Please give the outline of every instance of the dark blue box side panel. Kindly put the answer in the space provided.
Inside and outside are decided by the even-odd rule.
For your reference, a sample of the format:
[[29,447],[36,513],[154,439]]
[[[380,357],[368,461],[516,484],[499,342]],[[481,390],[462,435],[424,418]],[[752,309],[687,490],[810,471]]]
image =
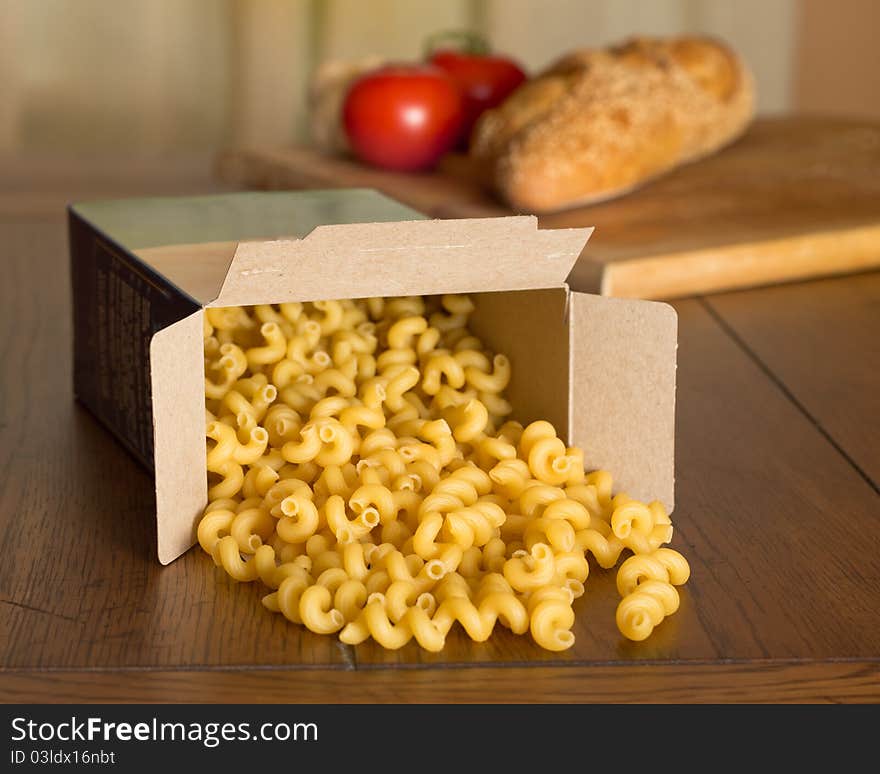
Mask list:
[[78,400],[107,427],[146,468],[153,470],[153,442],[150,367],[150,341],[155,333],[197,310],[200,306],[129,253],[73,213],[69,211],[70,265],[73,296],[74,368],[74,392]]

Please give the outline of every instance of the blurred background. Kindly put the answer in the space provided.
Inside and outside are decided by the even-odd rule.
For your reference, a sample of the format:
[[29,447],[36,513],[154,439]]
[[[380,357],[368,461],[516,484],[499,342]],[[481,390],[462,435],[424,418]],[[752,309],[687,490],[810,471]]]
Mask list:
[[15,155],[104,152],[140,153],[206,151],[231,145],[281,144],[307,139],[306,94],[309,76],[319,62],[376,54],[396,58],[418,58],[427,35],[448,28],[470,28],[485,32],[497,50],[515,56],[533,73],[566,50],[619,40],[633,34],[713,33],[727,40],[745,56],[756,74],[761,113],[808,112],[880,117],[880,45],[880,2],[869,0],[481,0],[0,0],[0,154]]

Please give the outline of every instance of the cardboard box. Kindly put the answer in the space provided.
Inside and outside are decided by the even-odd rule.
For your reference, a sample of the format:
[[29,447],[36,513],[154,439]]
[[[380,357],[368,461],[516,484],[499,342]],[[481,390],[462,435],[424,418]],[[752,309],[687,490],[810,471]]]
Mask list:
[[69,210],[71,264],[74,299],[74,380],[76,397],[155,475],[158,557],[163,564],[174,560],[194,543],[195,528],[206,502],[204,390],[202,316],[205,307],[397,295],[471,293],[476,303],[472,327],[492,349],[510,356],[514,374],[507,393],[518,420],[549,419],[570,444],[582,445],[589,466],[611,470],[617,488],[641,499],[658,499],[673,509],[674,406],[677,322],[673,308],[656,302],[607,298],[570,291],[565,281],[592,229],[538,230],[534,216],[434,221],[372,191],[344,191],[241,193],[214,196],[107,201],[72,205]]

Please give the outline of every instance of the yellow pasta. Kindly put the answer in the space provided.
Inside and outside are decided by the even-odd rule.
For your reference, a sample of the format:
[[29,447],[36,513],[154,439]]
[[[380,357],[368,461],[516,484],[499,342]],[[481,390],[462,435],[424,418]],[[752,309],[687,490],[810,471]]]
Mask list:
[[270,539],[275,529],[274,521],[267,511],[261,507],[251,507],[238,511],[229,528],[230,535],[235,539],[241,553],[248,554],[254,554],[265,540]]
[[575,638],[570,630],[574,622],[574,613],[571,605],[573,593],[566,587],[556,587],[549,585],[544,585],[533,593],[529,598],[528,610],[530,619],[530,630],[533,638],[540,646],[552,651],[560,651],[570,648],[574,643]]
[[414,637],[422,648],[434,652],[442,650],[446,639],[431,620],[428,612],[433,604],[429,596],[421,596],[416,605],[408,608],[404,617],[398,623],[393,623],[388,616],[383,595],[375,591],[368,599],[367,603],[357,620],[347,625],[340,635],[340,640],[348,644],[357,644],[371,637],[386,649],[397,649],[404,646]]
[[631,556],[621,566],[617,575],[617,587],[620,594],[624,597],[636,590],[641,583],[649,580],[666,582],[677,586],[686,583],[690,575],[690,568],[685,558],[673,549],[661,548],[649,554]]
[[502,576],[494,573],[485,576],[475,599],[471,601],[468,585],[464,581],[450,589],[452,579],[460,576],[452,576],[443,589],[443,599],[433,619],[433,623],[445,634],[455,622],[459,623],[469,636],[476,641],[485,641],[492,633],[496,622],[500,622],[507,628],[517,634],[523,634],[529,627],[529,616],[522,602],[518,599]]
[[508,357],[490,352],[467,326],[475,304],[464,294],[439,297],[320,301],[205,310],[204,329],[208,505],[197,529],[198,542],[218,567],[238,582],[261,582],[268,590],[262,605],[294,623],[353,645],[371,638],[384,648],[397,649],[413,641],[426,650],[440,651],[456,625],[475,642],[489,639],[499,623],[515,635],[529,634],[538,646],[558,652],[574,645],[575,601],[585,593],[591,554],[601,568],[613,568],[625,553],[633,553],[618,570],[617,628],[629,639],[642,640],[680,605],[676,587],[687,581],[691,570],[681,554],[663,546],[672,539],[672,523],[660,502],[642,503],[614,491],[608,471],[585,471],[583,451],[566,445],[550,422],[536,421],[525,426],[507,419],[513,408],[503,395],[514,373]]
[[513,556],[504,564],[503,571],[505,578],[515,590],[522,592],[534,591],[542,587],[549,586],[555,575],[555,565],[553,551],[546,543],[535,543],[529,552],[523,550],[515,551]]
[[272,515],[278,518],[275,528],[279,537],[288,543],[296,544],[305,542],[316,533],[319,526],[319,516],[317,507],[312,501],[303,495],[295,493],[286,497],[277,505],[272,508]]
[[445,413],[449,424],[453,429],[453,435],[456,441],[464,443],[470,442],[483,435],[489,421],[489,412],[485,405],[479,400],[473,399],[462,405],[450,407]]
[[220,478],[208,488],[208,497],[210,501],[235,496],[243,487],[245,475],[242,466],[231,460],[227,460],[216,464],[208,464],[207,469],[209,473],[209,481]]
[[622,634],[631,640],[638,641],[648,638],[656,626],[660,624],[664,618],[677,611],[679,604],[679,596],[674,586],[667,582],[651,580],[641,584],[631,593],[621,600],[616,613],[616,622]]

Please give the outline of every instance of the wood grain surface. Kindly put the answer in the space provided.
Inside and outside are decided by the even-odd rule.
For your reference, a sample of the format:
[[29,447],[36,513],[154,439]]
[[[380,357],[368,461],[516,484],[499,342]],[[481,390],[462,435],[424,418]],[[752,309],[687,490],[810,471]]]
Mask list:
[[257,703],[511,703],[537,702],[670,703],[773,702],[784,703],[876,703],[880,669],[876,661],[837,661],[824,664],[820,670],[805,670],[801,663],[776,662],[615,665],[570,666],[563,668],[515,664],[500,668],[482,667],[434,669],[363,669],[344,671],[282,669],[244,669],[114,670],[16,671],[0,676],[4,702],[78,703],[83,702],[140,703],[186,702]]
[[[621,198],[603,203],[540,216],[542,228],[596,226],[596,231],[570,280],[576,288],[610,295],[667,298],[822,275],[852,272],[880,265],[880,124],[838,119],[791,117],[758,120],[741,140],[713,156],[678,169]],[[221,154],[217,168],[223,180],[257,188],[373,187],[435,217],[480,217],[511,212],[484,190],[462,158],[451,157],[439,173],[411,175],[373,170],[350,160],[322,155],[310,148],[242,149]]]
[[[148,476],[72,398],[70,383],[70,304],[63,220],[56,217],[0,221],[0,260],[7,274],[0,288],[0,550],[0,698],[7,701],[551,701],[880,701],[880,546],[877,529],[880,496],[851,460],[880,454],[877,433],[850,443],[840,427],[857,427],[871,405],[865,392],[877,386],[877,373],[841,368],[834,398],[850,418],[803,411],[813,382],[794,356],[744,344],[769,329],[790,325],[807,299],[839,319],[838,338],[853,337],[853,362],[876,340],[846,326],[865,319],[846,317],[855,297],[873,298],[876,274],[802,286],[805,296],[754,304],[765,328],[750,331],[725,311],[734,298],[681,300],[678,391],[676,547],[686,553],[694,570],[679,611],[642,644],[624,641],[614,626],[615,593],[611,575],[594,569],[585,597],[577,603],[576,647],[554,655],[503,631],[481,646],[456,633],[445,652],[433,656],[410,646],[390,654],[368,643],[352,648],[296,627],[260,608],[260,589],[228,580],[197,548],[164,569],[155,559],[152,485]],[[788,347],[828,344],[818,322],[803,325]]]
[[880,273],[871,273],[852,281],[842,278],[717,295],[707,299],[707,305],[760,363],[790,394],[806,415],[827,433],[830,440],[842,450],[876,488],[880,487],[880,454],[877,447],[880,434]]

